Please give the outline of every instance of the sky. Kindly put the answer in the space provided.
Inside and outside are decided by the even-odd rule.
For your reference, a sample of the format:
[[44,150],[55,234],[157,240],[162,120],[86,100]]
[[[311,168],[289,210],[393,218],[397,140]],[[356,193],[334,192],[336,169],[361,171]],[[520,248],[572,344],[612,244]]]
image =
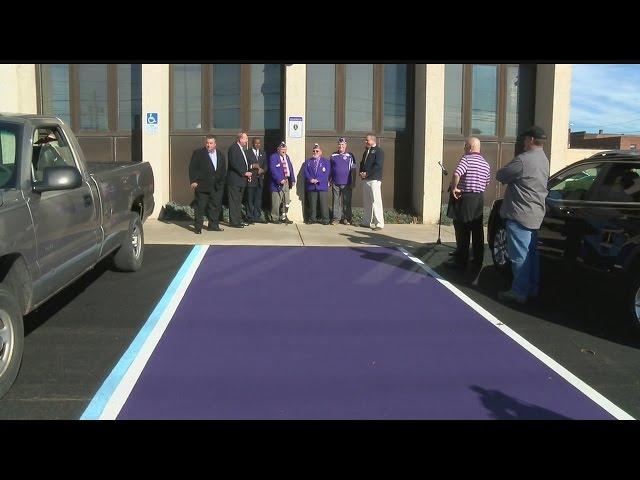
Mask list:
[[640,134],[640,64],[574,64],[571,94],[570,131],[584,131],[597,133],[600,128],[606,133]]

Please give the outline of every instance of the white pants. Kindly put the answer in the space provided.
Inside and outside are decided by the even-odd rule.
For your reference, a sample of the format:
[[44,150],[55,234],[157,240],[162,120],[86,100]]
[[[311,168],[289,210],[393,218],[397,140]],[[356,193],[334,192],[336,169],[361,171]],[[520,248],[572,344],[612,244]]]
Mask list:
[[384,228],[383,208],[381,190],[381,180],[365,180],[363,187],[363,203],[364,209],[363,224],[372,228],[377,227]]

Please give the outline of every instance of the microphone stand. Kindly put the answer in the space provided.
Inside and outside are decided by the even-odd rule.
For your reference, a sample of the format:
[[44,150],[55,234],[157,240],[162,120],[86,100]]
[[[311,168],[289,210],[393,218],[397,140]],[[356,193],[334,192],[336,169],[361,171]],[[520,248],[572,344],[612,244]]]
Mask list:
[[[442,203],[440,206],[438,228],[438,238],[433,246],[429,247],[429,249],[435,249],[439,245],[444,245],[450,248],[456,248],[444,244],[441,239],[442,212]],[[448,173],[442,162],[438,161],[437,163],[441,170],[441,200],[444,193],[444,178]]]

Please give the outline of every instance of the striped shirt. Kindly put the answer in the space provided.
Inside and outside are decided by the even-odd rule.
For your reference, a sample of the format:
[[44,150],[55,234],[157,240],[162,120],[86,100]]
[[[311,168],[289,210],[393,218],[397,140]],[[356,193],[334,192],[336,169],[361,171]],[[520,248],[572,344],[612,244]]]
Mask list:
[[479,193],[484,192],[490,180],[490,168],[488,164],[481,154],[473,152],[462,156],[454,173],[461,177],[457,187],[463,192],[474,192]]

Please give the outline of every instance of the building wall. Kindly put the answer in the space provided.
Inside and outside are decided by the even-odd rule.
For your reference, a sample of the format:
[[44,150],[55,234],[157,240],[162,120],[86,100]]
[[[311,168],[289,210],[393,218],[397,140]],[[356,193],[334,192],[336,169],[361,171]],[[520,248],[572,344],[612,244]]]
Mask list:
[[547,132],[548,139],[544,148],[545,152],[549,158],[551,171],[558,171],[566,165],[566,153],[568,149],[568,142],[569,134],[568,130],[570,110],[572,71],[572,65],[564,64],[539,64],[537,69],[535,111],[535,123]]
[[37,113],[37,102],[36,85],[35,64],[0,64],[0,112],[15,113]]
[[[562,168],[578,161],[585,159],[604,150],[599,149],[576,149],[572,148],[567,150],[566,159]],[[551,175],[552,174],[560,170],[560,167],[551,171]]]
[[[451,171],[462,151],[463,138],[445,138],[443,132],[444,78],[444,64],[421,64],[412,70],[409,112],[412,128],[408,136],[381,130],[382,107],[376,105],[374,125],[386,154],[383,188],[383,200],[386,208],[408,204],[428,223],[437,223],[442,202],[439,160]],[[162,206],[171,199],[186,204],[192,199],[188,187],[187,168],[192,150],[201,147],[205,132],[172,132],[170,123],[171,113],[171,65],[142,65],[142,112],[159,112],[160,124],[157,133],[142,131],[143,158],[151,163],[154,170],[157,208],[155,214],[159,214]],[[567,144],[571,75],[571,65],[538,65],[534,70],[535,105],[529,108],[535,116],[535,123],[546,129],[550,138],[545,148],[551,160],[551,170],[555,171],[572,162],[576,155],[575,151],[568,154]],[[306,64],[283,66],[281,121],[281,130],[271,133],[269,151],[280,137],[288,139],[290,153],[298,172],[304,160],[310,156],[311,144],[319,142],[327,156],[336,146],[336,132],[321,133],[304,131],[302,139],[291,139],[286,131],[288,116],[306,116]],[[38,111],[37,91],[37,65],[0,65],[0,110]],[[111,143],[108,149],[101,142],[100,135],[80,135],[90,157],[93,152],[110,158],[127,160],[127,156],[116,152],[128,150],[127,138],[120,139],[111,132],[108,136]],[[491,158],[494,171],[512,158],[517,149],[515,140],[498,138],[483,140],[483,152]],[[350,149],[359,161],[364,150],[363,141],[364,133],[340,133],[348,137]],[[299,221],[303,218],[302,212],[304,192],[299,189],[293,199],[291,216]],[[232,132],[222,132],[218,137],[219,150],[226,151],[235,139]],[[384,66],[375,66],[376,98],[380,100],[383,84],[381,72]],[[501,194],[501,188],[492,181],[487,192],[487,201]],[[361,204],[361,191],[358,185],[354,197],[355,205]]]

